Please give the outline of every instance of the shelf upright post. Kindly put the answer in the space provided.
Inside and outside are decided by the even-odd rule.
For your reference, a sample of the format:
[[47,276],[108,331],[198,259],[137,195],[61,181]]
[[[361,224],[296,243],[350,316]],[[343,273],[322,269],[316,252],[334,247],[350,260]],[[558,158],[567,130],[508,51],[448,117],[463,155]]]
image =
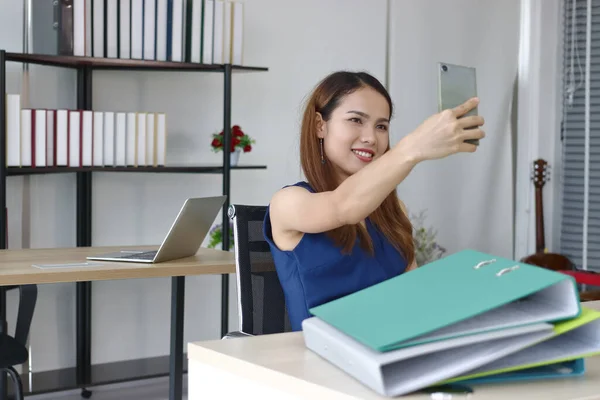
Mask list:
[[[222,250],[229,251],[230,244],[229,241],[229,223],[228,210],[230,203],[230,153],[229,148],[231,141],[231,103],[232,81],[232,64],[224,64],[224,105],[223,122],[224,126],[223,131],[223,175],[222,180],[223,188],[222,192],[226,197],[222,213]],[[229,285],[229,274],[222,274],[221,307],[221,337],[227,334],[228,330]]]
[[6,128],[6,123],[7,119],[6,112],[6,98],[7,94],[6,89],[6,54],[5,50],[0,50],[0,167],[0,210],[3,210],[0,214],[0,248],[5,249],[7,242],[7,235],[6,222],[7,216],[5,211],[6,207],[6,180],[7,172],[6,168],[7,164],[6,155],[6,139],[7,135]]
[[[91,282],[76,282],[76,335],[77,339],[76,358],[77,381],[79,385],[91,384]],[[76,204],[77,214],[77,247],[91,246],[91,235],[92,179],[91,172],[77,172]],[[81,110],[92,110],[92,69],[88,66],[77,68],[77,108]]]
[[[6,54],[5,50],[0,50],[0,212],[0,248],[5,250],[7,241],[7,217],[6,210],[6,178],[7,174],[6,165],[6,105]],[[7,332],[6,309],[6,286],[0,286],[0,334]],[[7,378],[6,373],[0,373],[0,400],[5,400],[7,397]]]

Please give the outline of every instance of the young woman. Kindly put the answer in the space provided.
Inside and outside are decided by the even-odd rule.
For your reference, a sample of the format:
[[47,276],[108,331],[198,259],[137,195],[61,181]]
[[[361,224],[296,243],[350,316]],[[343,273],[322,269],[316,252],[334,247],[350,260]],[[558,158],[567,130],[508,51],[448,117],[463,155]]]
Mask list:
[[389,127],[393,109],[389,94],[377,79],[366,73],[341,71],[329,75],[317,86],[306,104],[301,127],[300,150],[301,164],[306,180],[283,188],[272,197],[264,222],[264,235],[270,246],[284,294],[292,329],[301,331],[301,322],[310,316],[310,308],[365,288],[415,268],[412,227],[402,202],[397,197],[396,188],[419,162],[441,158],[460,152],[474,152],[477,147],[463,141],[484,138],[484,132],[479,128],[484,122],[480,116],[462,116],[479,104],[477,99],[471,99],[455,109],[443,111],[430,117],[393,147],[389,147]]

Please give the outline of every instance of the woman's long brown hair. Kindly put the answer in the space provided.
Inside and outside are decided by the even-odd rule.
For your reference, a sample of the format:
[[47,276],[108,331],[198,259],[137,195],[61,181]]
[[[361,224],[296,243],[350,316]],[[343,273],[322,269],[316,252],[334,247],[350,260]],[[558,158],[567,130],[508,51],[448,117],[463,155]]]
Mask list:
[[[343,97],[363,87],[369,87],[375,90],[385,97],[388,103],[390,111],[390,120],[393,113],[393,107],[391,99],[387,91],[376,78],[364,72],[356,72],[340,71],[330,75],[319,83],[307,101],[302,121],[300,144],[300,155],[302,169],[309,185],[317,192],[334,191],[338,184],[331,165],[327,161],[324,165],[321,161],[316,114],[318,111],[326,122]],[[396,191],[394,189],[369,217],[371,221],[388,239],[404,257],[410,266],[414,259],[414,246],[411,222],[400,206]],[[343,252],[348,253],[352,250],[358,236],[361,246],[373,254],[373,244],[368,234],[360,224],[342,226],[326,233],[338,244],[343,247]]]

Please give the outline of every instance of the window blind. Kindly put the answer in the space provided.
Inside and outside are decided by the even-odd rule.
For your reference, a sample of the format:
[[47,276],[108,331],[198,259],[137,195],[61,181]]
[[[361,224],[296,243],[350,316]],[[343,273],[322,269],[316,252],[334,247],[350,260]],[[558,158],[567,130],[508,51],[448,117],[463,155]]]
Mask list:
[[[582,0],[563,0],[563,32],[562,107],[561,139],[562,143],[562,199],[560,243],[560,252],[571,258],[578,268],[600,271],[600,0]],[[586,95],[589,89],[589,108],[586,108]],[[590,58],[586,56],[589,38]],[[586,126],[589,133],[586,146]],[[588,33],[588,23],[592,26]]]

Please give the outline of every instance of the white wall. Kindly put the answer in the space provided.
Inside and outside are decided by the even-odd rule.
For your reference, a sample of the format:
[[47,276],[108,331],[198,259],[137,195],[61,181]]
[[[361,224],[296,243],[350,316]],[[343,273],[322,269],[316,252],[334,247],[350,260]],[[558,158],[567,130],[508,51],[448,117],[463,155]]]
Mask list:
[[515,251],[515,257],[519,258],[535,252],[536,235],[535,218],[535,198],[534,187],[530,177],[533,161],[538,158],[542,158],[549,162],[550,181],[543,188],[543,199],[546,247],[552,252],[558,251],[560,237],[561,197],[560,172],[562,168],[560,134],[560,124],[561,118],[560,99],[562,88],[562,2],[558,0],[531,0],[522,2],[523,14],[521,28],[524,35],[521,51],[521,74],[519,82],[519,129],[518,140],[519,144],[517,161],[518,173],[516,184],[517,193]]
[[438,242],[451,253],[464,248],[471,248],[506,257],[512,257],[513,236],[512,175],[511,105],[517,72],[519,37],[519,0],[506,0],[493,2],[473,0],[422,0],[418,1],[392,1],[390,44],[390,89],[398,111],[391,128],[398,139],[415,128],[426,118],[437,111],[437,76],[436,63],[440,61],[477,67],[478,94],[481,100],[479,112],[485,119],[486,136],[477,152],[457,155],[444,159],[420,164],[399,187],[399,195],[406,203],[411,212],[428,211],[427,223],[438,229]]
[[[284,185],[301,179],[298,156],[298,130],[302,101],[319,79],[336,69],[366,69],[382,80],[385,76],[386,0],[305,0],[296,2],[275,0],[246,0],[245,29],[245,64],[269,67],[269,72],[241,74],[234,76],[232,122],[240,125],[258,140],[252,153],[241,155],[241,163],[268,165],[268,170],[232,172],[232,203],[266,204],[274,191]],[[216,74],[146,72],[97,72],[94,77],[93,105],[98,110],[159,110],[168,112],[169,147],[167,159],[169,163],[218,163],[221,155],[209,152],[210,134],[222,128],[222,75]],[[156,244],[160,241],[185,197],[219,194],[221,190],[221,177],[217,175],[95,174],[93,178],[93,245]],[[93,337],[92,362],[97,363],[168,354],[170,279],[144,279],[93,283]],[[31,204],[24,212],[31,217],[30,226],[22,227],[23,177],[11,177],[8,184],[9,230],[10,247],[20,247],[22,230],[31,230],[31,247],[73,246],[75,242],[75,177],[71,175],[31,177]],[[75,284],[41,285],[31,334],[32,368],[37,371],[73,366],[75,362]],[[220,330],[220,277],[189,277],[186,285],[185,341],[219,338]],[[32,103],[35,107],[75,106],[74,72],[32,67]],[[0,48],[21,51],[21,2],[0,0]],[[19,65],[11,66],[8,85],[10,91],[19,90]],[[237,329],[234,283],[232,279],[230,328]],[[15,292],[9,295],[9,324],[14,327]]]

